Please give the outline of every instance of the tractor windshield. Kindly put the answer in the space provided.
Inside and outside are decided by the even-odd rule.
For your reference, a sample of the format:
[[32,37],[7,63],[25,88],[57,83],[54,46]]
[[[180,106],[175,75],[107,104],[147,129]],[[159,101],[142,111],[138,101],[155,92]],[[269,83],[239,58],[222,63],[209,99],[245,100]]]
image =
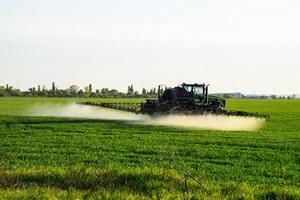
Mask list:
[[194,95],[204,95],[204,88],[202,87],[194,87]]

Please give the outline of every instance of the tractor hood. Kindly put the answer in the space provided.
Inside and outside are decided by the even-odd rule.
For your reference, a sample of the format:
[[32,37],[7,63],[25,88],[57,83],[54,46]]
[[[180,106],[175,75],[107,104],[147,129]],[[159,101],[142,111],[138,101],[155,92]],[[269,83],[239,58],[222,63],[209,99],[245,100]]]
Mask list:
[[225,108],[226,102],[227,101],[223,98],[215,95],[208,95],[208,103],[212,103],[221,105],[224,109]]

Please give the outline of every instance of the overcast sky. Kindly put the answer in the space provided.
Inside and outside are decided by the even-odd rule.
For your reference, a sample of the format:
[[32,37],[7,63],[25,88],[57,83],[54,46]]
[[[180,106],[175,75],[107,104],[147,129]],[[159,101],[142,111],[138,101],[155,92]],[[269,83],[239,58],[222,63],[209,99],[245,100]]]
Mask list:
[[183,82],[191,83],[198,82],[210,83],[212,92],[227,92],[240,91],[244,93],[286,94],[300,93],[300,0],[198,0],[192,1],[184,0],[88,0],[84,1],[68,0],[0,0],[0,86],[9,83],[19,88],[26,89],[37,84],[46,85],[49,89],[53,80],[59,88],[65,88],[72,84],[76,84],[82,87],[92,83],[94,88],[110,87],[125,91],[128,85],[132,83],[138,89],[154,86],[161,83],[172,85],[177,85]]

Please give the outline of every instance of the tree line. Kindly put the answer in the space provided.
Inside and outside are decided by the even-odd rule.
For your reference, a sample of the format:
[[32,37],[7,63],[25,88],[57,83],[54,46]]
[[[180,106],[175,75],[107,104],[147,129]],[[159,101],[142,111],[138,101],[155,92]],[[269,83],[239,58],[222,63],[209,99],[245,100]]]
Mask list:
[[10,85],[6,84],[6,86],[0,86],[0,97],[20,96],[21,97],[81,97],[90,98],[88,97],[97,98],[107,98],[111,97],[118,98],[116,97],[123,98],[133,97],[137,98],[140,97],[149,98],[157,96],[157,92],[155,88],[151,88],[150,90],[142,89],[141,93],[134,89],[133,85],[129,85],[126,93],[113,89],[106,88],[98,89],[93,90],[92,83],[82,89],[76,85],[71,85],[65,89],[59,89],[53,81],[51,89],[48,89],[44,86],[31,87],[27,91],[23,91]]

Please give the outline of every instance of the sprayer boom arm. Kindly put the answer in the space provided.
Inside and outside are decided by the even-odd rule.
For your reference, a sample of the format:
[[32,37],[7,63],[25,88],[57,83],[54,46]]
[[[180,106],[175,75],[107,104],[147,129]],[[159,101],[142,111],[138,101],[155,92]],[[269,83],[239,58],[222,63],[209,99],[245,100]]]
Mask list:
[[[256,117],[264,118],[268,118],[268,116],[263,114],[246,112],[244,111],[238,111],[218,110],[216,111],[212,110],[196,109],[189,110],[185,108],[185,109],[178,107],[176,109],[170,110],[154,110],[156,111],[151,110],[147,112],[147,111],[141,109],[141,107],[145,103],[106,103],[87,102],[83,102],[78,104],[93,106],[97,106],[99,107],[112,109],[122,111],[131,112],[137,114],[159,115],[168,115],[172,114],[181,115],[204,115],[211,114],[218,115],[235,116]],[[155,100],[152,101],[155,102]]]

